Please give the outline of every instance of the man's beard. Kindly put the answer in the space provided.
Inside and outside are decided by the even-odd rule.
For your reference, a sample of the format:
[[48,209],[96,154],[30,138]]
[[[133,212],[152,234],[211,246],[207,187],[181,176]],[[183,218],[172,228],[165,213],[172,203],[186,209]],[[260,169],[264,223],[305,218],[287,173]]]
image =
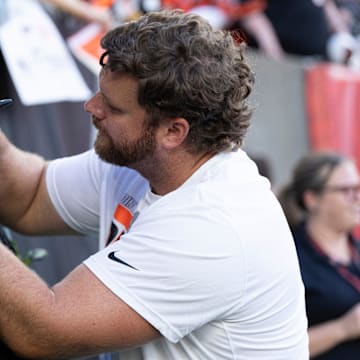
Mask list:
[[116,145],[106,132],[100,129],[99,128],[94,147],[96,152],[102,160],[120,166],[129,166],[134,165],[149,157],[154,153],[156,146],[154,128],[147,127],[142,133],[137,140],[131,141],[121,141]]

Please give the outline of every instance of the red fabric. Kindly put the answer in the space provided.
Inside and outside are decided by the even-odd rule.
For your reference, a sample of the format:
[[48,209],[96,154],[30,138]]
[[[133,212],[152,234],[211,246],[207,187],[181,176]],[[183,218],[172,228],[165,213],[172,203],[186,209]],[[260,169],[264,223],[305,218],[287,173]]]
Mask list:
[[[306,70],[305,77],[305,96],[308,120],[308,125],[310,144],[311,148],[317,150],[328,149],[337,151],[353,158],[360,170],[360,73],[350,69],[346,66],[326,63],[322,63]],[[356,235],[360,238],[360,229],[356,229]]]
[[315,149],[333,149],[350,156],[354,158],[360,169],[360,73],[352,71],[344,66],[325,63],[311,68],[306,71],[306,101],[307,107],[310,142],[311,147]]

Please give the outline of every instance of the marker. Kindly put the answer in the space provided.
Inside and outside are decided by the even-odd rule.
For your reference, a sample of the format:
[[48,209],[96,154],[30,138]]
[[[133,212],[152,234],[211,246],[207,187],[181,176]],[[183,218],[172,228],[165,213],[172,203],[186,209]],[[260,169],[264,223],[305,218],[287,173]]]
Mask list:
[[13,102],[13,100],[11,99],[0,99],[0,107],[3,108],[1,107],[6,107],[12,104]]

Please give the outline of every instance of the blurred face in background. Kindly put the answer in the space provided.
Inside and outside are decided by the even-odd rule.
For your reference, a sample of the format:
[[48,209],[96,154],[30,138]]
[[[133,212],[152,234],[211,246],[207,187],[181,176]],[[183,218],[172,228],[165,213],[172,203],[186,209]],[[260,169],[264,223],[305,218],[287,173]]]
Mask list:
[[320,193],[313,196],[310,212],[310,216],[315,216],[320,221],[324,222],[329,227],[337,231],[343,231],[348,232],[354,229],[360,222],[360,177],[357,169],[354,163],[349,160],[338,165],[332,172],[323,189]]

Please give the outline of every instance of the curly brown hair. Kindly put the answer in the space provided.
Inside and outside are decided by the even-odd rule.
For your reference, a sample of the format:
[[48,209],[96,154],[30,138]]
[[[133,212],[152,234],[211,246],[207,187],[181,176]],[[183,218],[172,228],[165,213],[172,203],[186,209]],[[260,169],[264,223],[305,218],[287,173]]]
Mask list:
[[188,150],[193,152],[210,151],[218,152],[240,147],[249,125],[252,111],[247,100],[253,86],[254,76],[244,59],[244,45],[235,40],[230,32],[213,29],[206,20],[195,14],[167,10],[145,14],[137,20],[122,24],[105,35],[102,39],[101,44],[105,51],[99,63],[112,71],[129,73],[139,80],[138,102],[150,115],[151,125],[156,125],[163,119],[171,117],[183,117],[189,122],[190,129],[187,139]]

